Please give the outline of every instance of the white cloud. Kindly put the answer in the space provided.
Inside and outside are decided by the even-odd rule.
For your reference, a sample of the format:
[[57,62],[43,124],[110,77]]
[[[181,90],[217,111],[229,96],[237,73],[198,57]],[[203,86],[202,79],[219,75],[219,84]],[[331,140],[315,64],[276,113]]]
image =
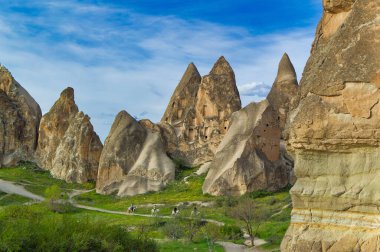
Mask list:
[[[188,63],[194,62],[202,74],[207,74],[215,60],[221,55],[225,56],[233,68],[242,97],[243,105],[264,98],[269,90],[277,72],[277,65],[284,52],[288,52],[299,76],[307,59],[315,28],[257,36],[242,28],[225,26],[196,20],[188,21],[169,16],[151,16],[135,13],[127,9],[115,9],[105,6],[82,4],[74,1],[56,2],[32,2],[45,14],[34,18],[0,9],[0,62],[7,66],[16,78],[31,94],[41,106],[43,112],[47,112],[66,86],[71,86],[75,89],[76,100],[80,109],[89,114],[96,130],[103,140],[107,136],[115,115],[124,108],[132,115],[147,117],[153,121],[159,121],[172,94]],[[120,19],[112,20],[113,15],[121,14]],[[31,27],[38,27],[38,32],[30,31]]]

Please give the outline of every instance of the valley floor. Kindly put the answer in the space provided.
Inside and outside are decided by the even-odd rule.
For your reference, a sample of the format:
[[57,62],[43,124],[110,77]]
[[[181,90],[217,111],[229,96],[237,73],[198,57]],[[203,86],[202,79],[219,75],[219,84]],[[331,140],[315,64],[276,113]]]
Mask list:
[[[256,241],[265,245],[249,249],[242,245],[245,240],[241,237],[231,237],[227,238],[219,234],[217,244],[211,242],[212,237],[207,237],[208,235],[200,229],[189,241],[184,233],[179,231],[177,236],[169,239],[168,234],[175,232],[176,227],[171,212],[174,206],[180,208],[181,227],[191,228],[192,217],[191,212],[196,205],[200,214],[199,221],[207,223],[211,223],[216,226],[243,227],[242,223],[230,216],[227,210],[235,205],[239,198],[227,197],[214,197],[202,194],[201,187],[204,177],[194,175],[192,170],[182,171],[176,181],[168,185],[162,192],[152,193],[131,197],[121,198],[96,194],[93,188],[94,184],[69,184],[51,177],[49,173],[36,169],[31,165],[26,165],[21,167],[0,169],[0,191],[4,192],[0,196],[0,207],[5,209],[10,205],[16,205],[31,204],[29,198],[35,202],[43,201],[46,189],[55,185],[67,195],[67,200],[79,209],[72,213],[66,213],[77,218],[87,218],[104,221],[109,225],[119,225],[126,226],[131,233],[137,236],[142,234],[157,241],[161,251],[223,251],[223,246],[228,251],[261,251],[265,250],[276,251],[289,223],[291,206],[288,192],[272,193],[261,191],[249,195],[261,209],[270,213],[269,217],[263,221],[259,229]],[[126,211],[133,202],[137,207],[135,214],[128,214]],[[159,209],[159,213],[155,215],[150,214],[154,203]],[[171,228],[175,230],[167,230]]]

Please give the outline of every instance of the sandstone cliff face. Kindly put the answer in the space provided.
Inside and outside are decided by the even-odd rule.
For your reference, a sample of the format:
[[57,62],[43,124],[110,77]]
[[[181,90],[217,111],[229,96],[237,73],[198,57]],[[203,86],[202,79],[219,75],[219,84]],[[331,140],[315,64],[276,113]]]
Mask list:
[[266,99],[259,103],[252,103],[232,115],[231,125],[221,144],[220,144],[214,159],[209,166],[209,171],[203,186],[203,192],[213,195],[240,195],[260,189],[275,190],[285,187],[288,183],[288,176],[286,167],[282,165],[280,157],[280,136],[281,134],[278,117],[276,112]]
[[89,117],[82,112],[79,112],[78,108],[74,100],[74,90],[71,88],[67,88],[61,94],[59,98],[49,112],[42,117],[39,132],[38,146],[36,154],[38,163],[42,168],[49,170],[54,177],[66,180],[68,182],[75,182],[82,183],[91,180],[96,180],[99,161],[103,146],[97,134],[95,133]]
[[380,230],[378,213],[380,198],[379,172],[380,108],[379,104],[380,94],[380,2],[371,0],[351,0],[329,1],[325,0],[324,5],[324,15],[318,27],[312,51],[304,72],[300,87],[301,96],[299,106],[289,115],[288,134],[288,147],[295,160],[295,172],[298,180],[291,191],[293,207],[291,224],[285,236],[281,246],[282,251],[379,251]]
[[183,160],[189,164],[200,164],[211,160],[212,159],[219,144],[227,131],[230,121],[231,114],[241,108],[241,103],[235,80],[234,72],[224,57],[220,57],[213,67],[209,74],[201,78],[198,72],[193,64],[190,65],[174,93],[162,120],[162,124],[169,124],[174,128],[178,143],[177,148],[167,150],[174,157]]
[[38,128],[41,117],[41,110],[39,106],[26,90],[14,79],[9,71],[4,67],[0,65],[0,167],[5,166],[13,166],[22,160],[31,160],[37,145],[38,133]]
[[133,195],[145,193],[151,191],[158,191],[169,181],[174,180],[175,172],[175,167],[172,161],[167,157],[161,138],[160,133],[156,131],[155,125],[148,121],[138,122],[126,112],[122,111],[117,116],[112,126],[109,134],[105,142],[104,148],[100,160],[96,189],[98,193],[107,194],[116,193],[120,196]]

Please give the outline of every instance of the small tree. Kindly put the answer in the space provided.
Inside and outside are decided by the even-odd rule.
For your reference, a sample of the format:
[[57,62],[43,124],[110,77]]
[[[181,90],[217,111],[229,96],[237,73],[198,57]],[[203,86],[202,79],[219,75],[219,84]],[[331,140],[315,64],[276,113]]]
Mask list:
[[259,208],[252,199],[248,198],[244,198],[239,202],[237,206],[231,209],[231,216],[239,220],[243,221],[245,229],[246,229],[251,241],[251,245],[254,246],[254,238],[257,234],[259,228],[262,223],[266,218],[267,214],[264,210]]

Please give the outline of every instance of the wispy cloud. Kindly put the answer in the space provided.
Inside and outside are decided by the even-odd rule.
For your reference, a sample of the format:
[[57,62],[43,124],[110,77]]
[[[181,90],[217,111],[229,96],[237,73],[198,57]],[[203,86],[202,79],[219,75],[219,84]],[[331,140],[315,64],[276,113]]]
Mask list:
[[314,33],[314,28],[287,30],[280,33],[261,35],[255,35],[243,27],[228,26],[197,20],[185,20],[172,16],[146,15],[127,8],[117,8],[113,6],[83,3],[72,0],[62,1],[7,1],[0,0],[0,62],[7,66],[16,78],[35,98],[41,105],[43,112],[47,112],[66,86],[72,86],[76,91],[76,100],[81,110],[90,115],[96,130],[103,140],[108,133],[114,117],[120,110],[125,109],[132,114],[145,117],[157,122],[163,113],[173,91],[189,62],[195,62],[201,73],[206,74],[219,56],[224,55],[230,62],[234,70],[242,97],[243,104],[265,97],[276,75],[278,62],[285,51],[290,55],[299,77],[307,58]]

